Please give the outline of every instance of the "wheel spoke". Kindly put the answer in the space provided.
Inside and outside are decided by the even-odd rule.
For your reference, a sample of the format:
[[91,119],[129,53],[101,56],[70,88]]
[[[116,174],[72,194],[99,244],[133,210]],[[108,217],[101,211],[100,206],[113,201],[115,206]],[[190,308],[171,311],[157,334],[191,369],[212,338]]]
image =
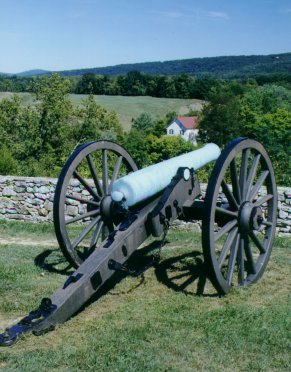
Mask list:
[[238,246],[240,238],[240,234],[238,233],[234,244],[232,247],[229,260],[227,273],[226,278],[228,284],[231,285],[233,275],[235,266],[236,258],[237,258]]
[[249,200],[248,196],[250,192],[251,187],[253,183],[255,175],[257,171],[258,166],[261,156],[261,154],[257,154],[254,158],[249,172],[246,184],[246,189],[247,191],[245,199],[248,200]]
[[79,236],[79,237],[75,239],[75,240],[72,244],[72,248],[75,249],[78,245],[88,234],[92,229],[99,221],[101,218],[102,217],[98,216],[90,222],[87,226],[82,232]]
[[96,206],[99,206],[100,204],[100,203],[95,201],[79,198],[81,197],[77,197],[72,195],[66,195],[66,198],[74,200],[80,202],[82,204],[88,204]]
[[249,200],[252,201],[254,199],[258,192],[261,187],[269,174],[269,171],[265,171],[263,172],[262,172],[259,178],[256,183],[253,187],[249,192]]
[[97,192],[100,196],[101,197],[103,196],[103,192],[102,189],[97,173],[96,168],[95,168],[93,160],[90,154],[89,153],[86,157],[87,159],[91,174],[94,181],[94,183],[96,187]]
[[269,221],[262,221],[261,224],[266,226],[271,227],[273,226],[273,223]]
[[99,221],[99,223],[97,225],[92,238],[90,246],[89,251],[88,253],[90,254],[95,250],[97,242],[101,232],[102,227],[104,223],[103,221]]
[[239,206],[236,200],[235,199],[233,194],[229,188],[229,187],[225,181],[226,180],[222,180],[221,186],[222,188],[222,190],[226,197],[228,201],[231,208],[237,210],[239,209]]
[[245,269],[244,264],[244,240],[241,238],[239,242],[238,252],[238,256],[237,260],[238,264],[238,279],[239,285],[243,286],[244,282],[244,273]]
[[100,199],[99,195],[95,192],[87,182],[79,173],[76,169],[73,173],[74,175],[79,181],[96,200],[100,200]]
[[249,272],[251,274],[255,274],[256,272],[255,264],[254,262],[252,253],[251,248],[249,241],[248,236],[245,236],[243,240],[244,240],[244,249],[247,261]]
[[65,222],[66,225],[69,224],[82,220],[88,217],[91,217],[97,214],[99,214],[99,209],[97,209],[92,211],[91,211],[75,217],[67,220]]
[[226,258],[227,254],[231,247],[237,235],[238,229],[237,227],[230,231],[230,232],[228,235],[221,252],[219,257],[218,262],[219,268],[221,268]]
[[237,170],[235,158],[231,161],[230,166],[231,179],[233,188],[233,193],[235,198],[240,205],[241,201],[241,195]]
[[268,194],[264,196],[257,200],[254,204],[255,207],[258,207],[262,205],[273,198],[273,195],[272,194]]
[[233,220],[225,224],[218,232],[214,234],[214,241],[216,241],[220,238],[225,234],[229,232],[231,229],[237,225],[237,220]]
[[115,164],[113,173],[110,183],[109,188],[109,192],[111,192],[112,186],[115,181],[116,181],[120,168],[120,167],[122,163],[123,157],[121,156],[120,155],[116,163]]
[[108,150],[104,149],[102,151],[102,181],[103,191],[106,196],[108,193],[108,162],[107,151]]
[[250,149],[248,148],[242,151],[242,158],[240,170],[239,183],[240,187],[241,195],[242,200],[244,200],[246,193],[246,186],[247,168],[248,164],[249,154]]
[[229,211],[229,210],[219,207],[216,207],[216,212],[217,212],[224,215],[233,218],[231,219],[236,218],[238,217],[238,212]]
[[255,245],[256,245],[260,252],[261,253],[265,253],[266,251],[263,245],[259,239],[258,238],[252,230],[249,234],[249,235],[253,241]]

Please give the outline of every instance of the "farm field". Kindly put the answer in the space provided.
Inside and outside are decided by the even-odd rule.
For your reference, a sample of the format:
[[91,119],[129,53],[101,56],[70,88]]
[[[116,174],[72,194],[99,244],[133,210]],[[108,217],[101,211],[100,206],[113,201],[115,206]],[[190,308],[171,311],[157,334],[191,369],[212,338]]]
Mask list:
[[[189,230],[170,230],[162,255],[162,260],[156,268],[151,268],[138,278],[117,274],[85,309],[54,331],[41,336],[25,335],[14,347],[0,349],[0,371],[43,371],[48,370],[87,371],[290,371],[290,283],[291,239],[277,237],[269,265],[261,281],[246,290],[234,289],[226,297],[219,297],[205,277],[202,261],[200,234]],[[52,225],[0,221],[0,333],[9,324],[38,306],[41,298],[49,295],[63,283],[70,272],[55,242]],[[129,264],[133,267],[142,267],[157,246],[153,240],[149,240],[142,249],[138,250]]]
[[[154,117],[164,116],[169,112],[174,111],[182,115],[186,114],[191,109],[198,110],[202,109],[203,101],[194,99],[159,98],[146,96],[129,97],[121,96],[113,96],[95,95],[96,102],[110,111],[115,111],[118,115],[121,124],[126,131],[130,130],[132,119],[138,117],[141,113],[146,112],[150,113]],[[85,95],[70,94],[70,97],[74,105],[80,105]],[[28,93],[17,93],[23,98],[23,104],[30,104],[34,101],[32,95]],[[4,92],[0,92],[0,100],[4,98],[12,97],[14,93]]]

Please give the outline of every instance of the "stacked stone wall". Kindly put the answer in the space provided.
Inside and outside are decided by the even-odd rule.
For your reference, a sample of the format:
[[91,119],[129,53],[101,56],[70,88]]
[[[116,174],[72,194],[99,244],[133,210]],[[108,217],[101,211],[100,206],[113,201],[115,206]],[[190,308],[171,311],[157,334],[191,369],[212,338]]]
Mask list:
[[[18,177],[10,176],[0,176],[0,219],[29,221],[38,222],[52,221],[53,217],[53,201],[55,189],[58,179],[46,178]],[[278,209],[277,232],[280,235],[284,235],[291,236],[291,187],[278,187]],[[67,209],[67,214],[71,216],[81,213],[82,205],[72,199]],[[73,195],[79,195],[86,198],[88,195],[88,191],[79,187],[78,180],[76,183],[71,185]],[[182,221],[177,221],[176,226],[183,227],[190,225]],[[204,195],[207,185],[201,184],[202,195]],[[198,230],[200,229],[200,224],[198,221],[195,225]]]

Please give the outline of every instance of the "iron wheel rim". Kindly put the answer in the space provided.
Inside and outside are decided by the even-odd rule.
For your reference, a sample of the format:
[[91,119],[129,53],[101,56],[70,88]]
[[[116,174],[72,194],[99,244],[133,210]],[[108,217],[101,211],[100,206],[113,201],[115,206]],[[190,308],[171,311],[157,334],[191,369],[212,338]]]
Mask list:
[[[217,161],[210,177],[205,197],[205,205],[202,229],[202,238],[203,250],[210,279],[219,293],[226,294],[234,285],[245,287],[255,282],[261,277],[267,265],[271,251],[276,228],[277,193],[273,168],[269,157],[263,146],[256,141],[244,138],[238,138],[229,143],[223,151]],[[216,222],[221,213],[227,215],[227,222],[217,229]],[[223,191],[229,207],[225,209],[221,207],[219,196],[220,191]],[[224,179],[228,171],[230,175],[232,190],[228,186]],[[263,186],[266,190],[266,195],[261,196],[260,191]],[[219,238],[222,240],[222,247],[218,247]],[[236,162],[240,156],[240,165]]]
[[[59,245],[65,257],[73,267],[79,267],[82,263],[98,246],[97,241],[101,239],[104,240],[108,233],[114,229],[114,224],[104,220],[101,215],[100,208],[103,198],[111,193],[111,184],[117,179],[121,169],[127,169],[127,173],[138,169],[136,164],[128,152],[122,147],[113,142],[107,141],[93,141],[85,144],[76,149],[68,159],[60,174],[56,187],[53,210],[55,231]],[[76,216],[69,219],[66,213],[67,211],[68,199],[78,202],[86,206],[84,214],[79,212]],[[89,195],[84,198],[75,197],[73,192],[68,191],[72,180],[77,180]],[[88,221],[87,225],[74,241],[70,235],[70,231],[81,222],[87,219]],[[78,167],[83,163],[87,164],[87,169],[92,177],[91,184],[78,172]],[[86,253],[86,246],[84,252],[79,251],[80,245],[91,234],[93,234],[90,245]],[[117,158],[110,177],[108,161],[112,156]],[[101,157],[101,169],[94,163],[93,154]]]

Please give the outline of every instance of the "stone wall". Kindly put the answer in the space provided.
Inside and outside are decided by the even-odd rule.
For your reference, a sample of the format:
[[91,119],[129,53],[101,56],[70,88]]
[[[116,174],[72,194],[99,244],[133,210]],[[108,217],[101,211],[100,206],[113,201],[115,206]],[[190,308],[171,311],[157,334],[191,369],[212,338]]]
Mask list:
[[[0,219],[32,221],[35,222],[52,221],[53,217],[53,200],[57,179],[45,178],[17,177],[9,176],[0,176]],[[291,188],[278,187],[278,214],[277,231],[279,235],[287,235],[291,236]],[[72,199],[71,206],[69,206],[68,215],[74,216],[76,213],[80,213],[81,206]],[[75,183],[72,187],[72,192],[77,193],[82,193],[83,198],[88,194],[87,190],[81,190]],[[201,184],[202,195],[204,195],[207,184]],[[177,222],[178,225],[184,226],[184,222]],[[199,224],[196,228],[199,229]]]

